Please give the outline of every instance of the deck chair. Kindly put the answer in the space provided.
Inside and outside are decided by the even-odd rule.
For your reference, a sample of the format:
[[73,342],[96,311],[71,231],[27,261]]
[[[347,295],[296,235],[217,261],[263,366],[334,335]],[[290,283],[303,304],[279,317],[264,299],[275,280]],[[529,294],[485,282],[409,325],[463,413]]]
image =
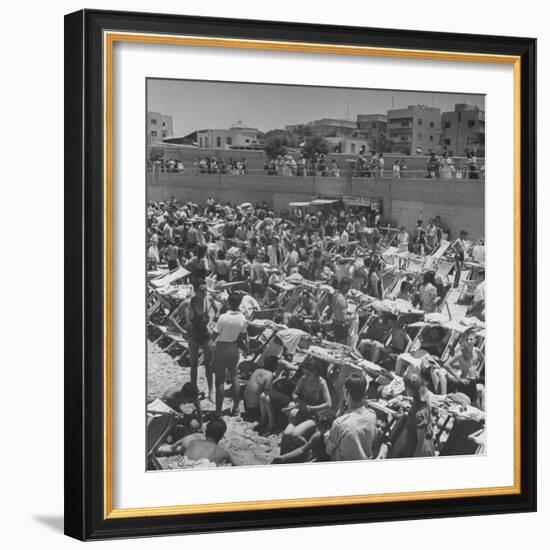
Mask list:
[[451,312],[448,306],[448,300],[453,289],[453,285],[449,283],[444,287],[440,302],[437,306],[437,312],[441,313],[446,306],[447,308],[447,312],[450,318],[452,318]]
[[403,275],[396,271],[388,271],[384,273],[383,272],[382,277],[383,297],[386,298],[392,296],[396,288],[399,288],[399,281],[403,280]]
[[168,345],[162,347],[162,351],[168,353],[175,345],[179,345],[182,351],[179,355],[173,357],[174,360],[179,360],[189,353],[189,345],[186,336],[180,332],[176,331],[170,327],[165,325],[153,324],[150,323],[151,327],[158,331],[159,331],[159,336],[152,341],[153,344],[159,344],[160,341],[165,338],[169,340]]
[[190,275],[189,271],[182,267],[178,267],[178,268],[160,277],[151,280],[151,285],[157,288],[160,288],[167,285],[175,282]]
[[444,255],[447,251],[451,244],[451,242],[446,240],[442,239],[438,247],[432,254],[432,258],[437,261],[438,260],[442,259]]
[[148,469],[159,470],[163,469],[155,455],[156,451],[166,438],[172,429],[175,423],[175,416],[171,414],[160,414],[162,415],[148,416],[147,421],[147,463]]
[[411,256],[408,261],[407,270],[413,273],[420,273],[424,270],[425,258],[421,256]]
[[461,286],[460,293],[457,299],[457,303],[458,302],[466,298],[472,298],[474,294],[475,288],[479,285],[480,281],[478,280],[461,280]]
[[453,262],[446,260],[442,260],[438,262],[438,263],[436,271],[437,275],[444,279],[447,277],[454,266],[454,262]]
[[395,265],[397,263],[395,262],[397,251],[398,253],[398,248],[393,246],[389,246],[381,255],[384,261],[385,261],[389,264]]
[[359,241],[353,241],[349,242],[345,252],[345,255],[350,257],[353,256],[359,244]]
[[147,320],[160,308],[162,304],[162,300],[159,295],[154,291],[147,299]]

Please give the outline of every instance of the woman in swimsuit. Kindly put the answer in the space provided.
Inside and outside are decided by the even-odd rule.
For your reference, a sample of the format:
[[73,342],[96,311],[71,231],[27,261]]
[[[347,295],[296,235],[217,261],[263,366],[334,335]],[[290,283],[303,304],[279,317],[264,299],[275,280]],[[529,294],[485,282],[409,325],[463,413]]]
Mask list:
[[304,373],[298,382],[292,395],[293,401],[287,408],[290,422],[284,431],[281,443],[281,453],[283,454],[288,450],[289,442],[292,446],[298,439],[302,444],[305,437],[310,435],[316,425],[316,416],[321,410],[332,407],[332,401],[326,380],[321,375],[321,362],[316,360],[302,364]]

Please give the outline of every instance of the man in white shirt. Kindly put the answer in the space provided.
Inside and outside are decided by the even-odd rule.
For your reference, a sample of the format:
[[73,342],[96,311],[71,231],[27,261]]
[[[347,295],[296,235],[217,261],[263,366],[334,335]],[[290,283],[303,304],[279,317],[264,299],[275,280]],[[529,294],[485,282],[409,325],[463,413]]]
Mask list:
[[331,460],[337,461],[373,459],[372,445],[376,434],[376,414],[363,406],[363,402],[367,387],[367,382],[363,375],[354,373],[347,378],[344,384],[344,396],[348,409],[343,415],[336,419],[328,435],[326,446],[327,453],[331,456]]
[[340,247],[347,247],[349,243],[349,234],[345,228],[344,227],[341,234],[339,239],[339,243],[338,243]]
[[378,160],[379,174],[382,179],[384,176],[384,170],[385,162],[383,157],[383,153],[379,153],[378,156]]
[[239,294],[231,293],[228,299],[230,309],[219,317],[215,331],[215,348],[213,358],[213,370],[215,375],[216,395],[216,412],[221,414],[224,397],[226,372],[229,372],[232,382],[233,409],[231,414],[236,415],[239,411],[240,390],[237,367],[239,360],[239,344],[243,347],[247,332],[247,322],[245,317],[239,310],[242,299]]

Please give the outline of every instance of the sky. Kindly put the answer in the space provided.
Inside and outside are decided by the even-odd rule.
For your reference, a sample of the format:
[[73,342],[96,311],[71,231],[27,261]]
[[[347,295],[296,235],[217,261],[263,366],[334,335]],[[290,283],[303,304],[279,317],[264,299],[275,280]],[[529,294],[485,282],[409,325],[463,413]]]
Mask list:
[[454,110],[455,103],[469,103],[484,109],[484,95],[440,93],[425,91],[401,91],[260,84],[181,80],[147,79],[147,110],[173,116],[173,137],[182,137],[198,129],[224,129],[239,121],[264,132],[291,124],[305,123],[320,118],[349,118],[354,121],[357,114],[386,114],[388,109],[405,107],[418,103],[440,108],[442,112]]

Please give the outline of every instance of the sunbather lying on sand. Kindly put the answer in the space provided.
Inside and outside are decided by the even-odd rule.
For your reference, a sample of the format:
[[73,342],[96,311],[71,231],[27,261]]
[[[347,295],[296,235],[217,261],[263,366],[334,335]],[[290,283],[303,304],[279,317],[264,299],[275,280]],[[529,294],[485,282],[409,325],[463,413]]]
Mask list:
[[218,444],[224,436],[228,427],[222,418],[216,418],[209,421],[207,425],[204,439],[196,438],[190,441],[187,445],[184,451],[184,457],[192,461],[197,461],[204,459],[214,463],[219,466],[223,464],[237,465],[234,460],[229,451]]

